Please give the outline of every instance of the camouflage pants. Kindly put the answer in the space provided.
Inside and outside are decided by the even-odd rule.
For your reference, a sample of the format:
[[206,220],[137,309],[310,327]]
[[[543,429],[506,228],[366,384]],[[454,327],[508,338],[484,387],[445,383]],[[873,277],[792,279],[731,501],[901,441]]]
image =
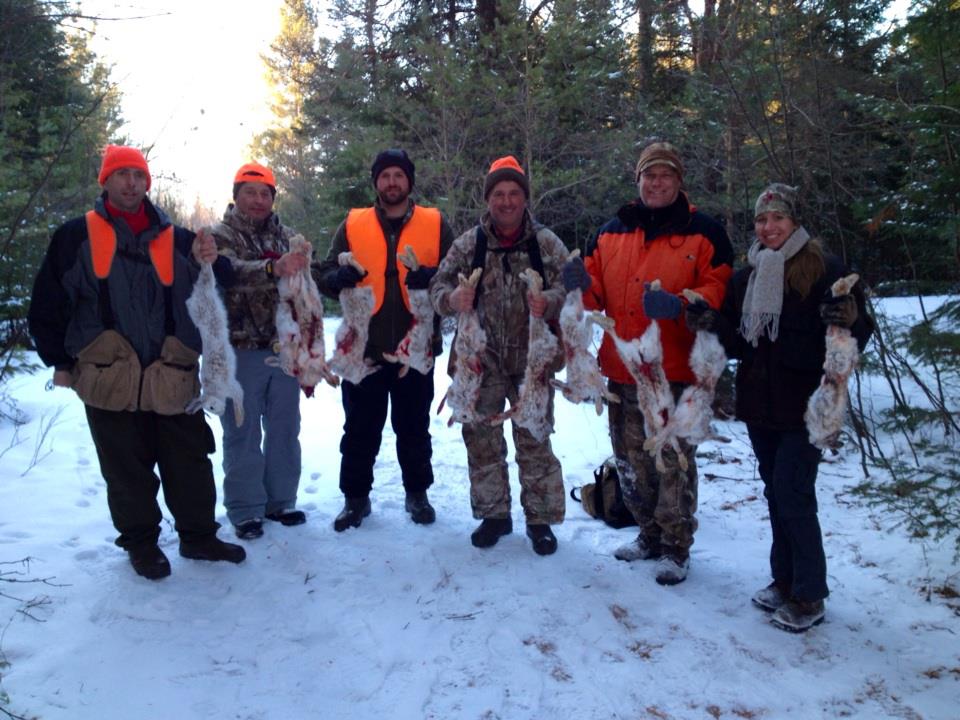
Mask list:
[[[503,425],[492,425],[486,421],[463,425],[462,434],[467,449],[472,511],[475,518],[506,518],[510,516],[511,498],[506,459],[507,449]],[[554,454],[549,439],[539,442],[525,429],[511,423],[521,490],[520,500],[528,524],[555,524],[563,521],[565,512],[565,494],[560,463]],[[507,398],[512,403],[517,401],[521,376],[509,376],[486,367],[476,409],[485,418],[503,411]],[[552,422],[553,414],[552,395],[548,411]]]
[[[681,558],[687,557],[698,524],[694,515],[697,505],[697,472],[695,462],[695,447],[680,440],[681,450],[687,459],[688,470],[680,469],[677,453],[669,446],[664,448],[662,458],[666,468],[662,473],[657,471],[654,459],[643,447],[645,437],[643,418],[638,405],[635,386],[609,381],[609,389],[622,400],[619,404],[608,404],[611,443],[617,465],[624,502],[637,520],[641,535],[652,543],[660,543],[665,553]],[[672,386],[675,397],[679,395],[680,386]]]

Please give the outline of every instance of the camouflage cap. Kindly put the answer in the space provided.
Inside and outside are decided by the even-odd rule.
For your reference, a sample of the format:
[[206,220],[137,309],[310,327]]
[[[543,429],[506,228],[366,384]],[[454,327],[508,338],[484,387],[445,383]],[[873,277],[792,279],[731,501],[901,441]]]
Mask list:
[[780,183],[772,183],[763,190],[758,197],[755,204],[755,217],[767,212],[778,212],[796,220],[797,216],[796,206],[798,189],[794,187]]

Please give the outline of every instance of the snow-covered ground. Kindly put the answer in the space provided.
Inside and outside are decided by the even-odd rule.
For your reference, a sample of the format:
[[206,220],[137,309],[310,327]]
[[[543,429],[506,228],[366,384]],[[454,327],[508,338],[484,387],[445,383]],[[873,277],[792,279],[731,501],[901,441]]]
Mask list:
[[[160,540],[173,564],[173,576],[156,583],[138,578],[113,540],[102,479],[79,401],[66,390],[44,392],[48,371],[14,380],[9,388],[30,423],[0,426],[0,560],[1,580],[48,580],[48,584],[0,583],[0,712],[48,720],[384,718],[596,720],[648,718],[918,718],[936,720],[960,717],[960,606],[928,589],[958,582],[951,547],[912,542],[848,492],[863,474],[853,450],[828,459],[820,468],[819,493],[831,591],[826,622],[803,636],[776,630],[748,598],[768,581],[769,529],[759,480],[743,426],[733,422],[716,423],[730,443],[707,443],[700,447],[700,522],[688,581],[671,589],[655,584],[651,563],[618,563],[610,553],[634,531],[609,529],[568,499],[567,520],[555,529],[561,546],[555,556],[539,557],[530,549],[514,483],[514,532],[489,551],[472,548],[466,461],[458,427],[446,427],[446,414],[433,420],[436,525],[414,526],[405,512],[392,431],[385,432],[372,498],[373,513],[360,528],[337,535],[330,526],[342,503],[337,484],[342,413],[338,391],[324,387],[303,404],[301,505],[310,521],[297,529],[268,524],[264,538],[245,544],[249,559],[240,566],[183,560],[169,521]],[[593,469],[610,453],[605,418],[558,398],[554,446],[563,464],[566,489],[591,481]],[[438,400],[447,387],[444,356],[436,373]],[[213,460],[219,484],[222,478],[219,453]]]

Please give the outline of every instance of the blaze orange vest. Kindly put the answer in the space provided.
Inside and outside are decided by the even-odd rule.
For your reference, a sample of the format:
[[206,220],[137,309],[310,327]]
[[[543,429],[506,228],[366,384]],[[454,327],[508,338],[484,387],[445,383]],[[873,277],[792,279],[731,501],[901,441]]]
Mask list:
[[[374,314],[381,308],[385,292],[387,261],[387,242],[375,208],[351,209],[346,222],[346,234],[349,248],[357,261],[367,270],[367,274],[357,286],[371,286],[375,297]],[[397,244],[397,251],[402,252],[407,245],[411,246],[421,266],[436,267],[439,262],[441,215],[437,209],[415,206],[413,213],[402,229]],[[408,269],[394,257],[390,260],[396,264],[403,301],[409,311],[410,305],[405,279]]]
[[[105,279],[109,276],[117,245],[115,230],[111,223],[94,211],[88,211],[86,215],[86,222],[91,251],[93,269],[97,278]],[[160,282],[165,286],[172,286],[174,278],[174,264],[173,260],[174,238],[173,226],[170,225],[159,233],[149,244],[149,255]]]

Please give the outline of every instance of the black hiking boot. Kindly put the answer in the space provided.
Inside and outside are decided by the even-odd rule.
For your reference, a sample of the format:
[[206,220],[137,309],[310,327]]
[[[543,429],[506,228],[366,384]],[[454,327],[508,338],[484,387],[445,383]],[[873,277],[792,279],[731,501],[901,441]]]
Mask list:
[[235,527],[235,533],[238,538],[244,540],[250,540],[258,538],[263,535],[263,522],[258,518],[254,518],[238,523]]
[[471,542],[475,547],[482,548],[486,548],[494,546],[502,536],[512,533],[512,518],[484,518],[479,526],[471,535]]
[[405,509],[410,515],[413,522],[419,524],[432,524],[435,520],[436,516],[435,511],[428,499],[426,490],[422,491],[406,492]]
[[557,549],[557,540],[548,524],[527,524],[526,535],[531,539],[534,551],[539,555],[543,556],[553,554]]
[[158,580],[171,575],[171,567],[168,559],[158,545],[154,544],[144,546],[127,548],[128,554],[131,564],[138,575],[151,580]]
[[179,551],[183,558],[216,562],[223,561],[234,563],[242,563],[246,557],[246,551],[239,545],[225,542],[215,536],[192,541],[181,540]]
[[351,527],[359,527],[363,519],[371,514],[371,506],[369,497],[363,497],[361,498],[346,498],[344,508],[335,519],[333,527],[336,532],[342,532]]
[[266,514],[266,518],[287,527],[300,525],[305,523],[307,519],[306,515],[302,510],[288,509],[278,511]]

